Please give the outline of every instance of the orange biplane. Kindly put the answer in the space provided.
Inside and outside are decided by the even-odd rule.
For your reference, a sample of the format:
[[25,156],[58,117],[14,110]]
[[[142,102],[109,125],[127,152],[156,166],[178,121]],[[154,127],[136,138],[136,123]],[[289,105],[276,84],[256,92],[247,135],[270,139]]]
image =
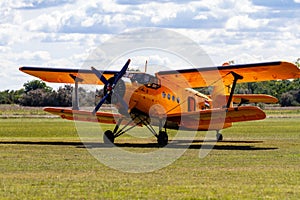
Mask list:
[[[212,130],[216,131],[217,140],[222,140],[223,137],[219,130],[232,126],[232,122],[238,122],[263,119],[267,116],[261,109],[255,106],[242,105],[248,102],[253,103],[261,102],[268,103],[274,103],[278,100],[271,96],[261,94],[259,95],[235,95],[234,91],[237,83],[265,81],[274,80],[295,79],[300,77],[300,70],[296,65],[286,62],[270,62],[253,64],[233,65],[225,66],[164,71],[157,72],[154,76],[143,72],[134,72],[128,71],[129,59],[120,71],[98,70],[93,67],[89,70],[83,69],[46,68],[36,67],[20,67],[21,71],[41,79],[48,82],[75,84],[73,107],[68,108],[47,107],[43,109],[48,112],[59,116],[64,119],[116,124],[114,130],[106,130],[103,138],[105,143],[114,143],[115,138],[121,135],[136,126],[146,126],[157,138],[158,143],[161,147],[167,145],[168,141],[167,129],[179,129],[199,131]],[[104,86],[104,94],[102,98],[92,111],[79,110],[78,84],[95,84]],[[104,103],[114,104],[118,111],[117,113],[98,111]],[[205,95],[192,88],[209,87],[213,88],[211,95]],[[157,132],[152,126],[158,126]],[[234,106],[234,103],[239,104]]]

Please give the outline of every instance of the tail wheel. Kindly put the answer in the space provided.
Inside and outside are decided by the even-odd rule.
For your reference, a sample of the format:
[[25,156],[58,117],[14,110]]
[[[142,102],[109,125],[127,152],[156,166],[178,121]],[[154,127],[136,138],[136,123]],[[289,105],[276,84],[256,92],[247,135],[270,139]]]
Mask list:
[[217,141],[222,141],[223,140],[223,136],[218,130],[216,136]]

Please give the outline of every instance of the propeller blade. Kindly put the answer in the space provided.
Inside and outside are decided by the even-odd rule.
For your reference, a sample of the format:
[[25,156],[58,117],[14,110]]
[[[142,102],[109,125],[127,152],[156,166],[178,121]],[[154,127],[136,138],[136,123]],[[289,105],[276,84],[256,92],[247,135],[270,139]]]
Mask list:
[[92,113],[95,115],[96,112],[98,111],[105,101],[110,94],[111,93],[107,93],[101,100],[94,109]]
[[[122,77],[126,72],[131,61],[129,58],[128,60],[125,64],[121,70],[117,75],[114,80],[112,85],[110,85],[109,81],[104,77],[102,73],[101,73],[96,69],[93,67],[91,67],[91,69],[96,76],[100,79],[102,83],[110,87],[111,87],[107,93],[101,100],[94,109],[93,112],[94,116],[96,113],[100,108],[108,97],[109,95],[113,93],[113,90],[117,83]],[[117,97],[119,101],[126,110],[126,111],[128,110],[128,106],[127,104],[119,94],[115,94]]]
[[103,74],[98,71],[98,70],[93,67],[91,67],[92,72],[100,79],[102,83],[106,85],[108,83],[107,79],[103,76]]
[[117,85],[115,84],[119,81],[120,77],[121,79],[122,77],[126,72],[131,61],[129,58],[128,60],[125,64],[121,70],[118,74],[113,83],[113,85]]
[[128,110],[128,105],[124,100],[119,94],[115,93],[114,95],[116,95],[118,100],[122,105],[124,109],[125,110],[126,110],[127,115],[128,113],[127,114]]

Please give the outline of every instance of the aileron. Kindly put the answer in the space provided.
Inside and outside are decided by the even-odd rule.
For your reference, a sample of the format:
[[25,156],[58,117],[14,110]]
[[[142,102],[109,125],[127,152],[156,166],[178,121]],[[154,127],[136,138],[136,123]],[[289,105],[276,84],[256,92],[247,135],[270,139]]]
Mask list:
[[[102,85],[102,83],[97,77],[91,70],[83,69],[78,69],[56,68],[51,68],[33,67],[29,67],[23,66],[25,67],[20,67],[19,70],[30,75],[37,77],[43,80],[44,81],[55,83],[67,83],[71,84],[75,83],[74,77],[79,77],[77,78],[81,79],[80,84],[89,84]],[[115,71],[101,71],[106,78],[108,79],[112,77],[116,73],[118,72]]]

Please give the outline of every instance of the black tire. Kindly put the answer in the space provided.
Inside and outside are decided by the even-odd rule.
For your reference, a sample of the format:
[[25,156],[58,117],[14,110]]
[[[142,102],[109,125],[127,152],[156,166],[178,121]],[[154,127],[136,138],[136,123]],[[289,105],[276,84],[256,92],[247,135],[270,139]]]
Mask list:
[[217,142],[218,141],[222,141],[223,139],[223,135],[222,134],[218,132],[216,135]]
[[113,144],[114,142],[115,137],[114,136],[113,132],[110,130],[108,130],[104,132],[103,138],[104,144]]
[[157,136],[157,141],[159,146],[162,147],[166,146],[168,143],[168,136],[166,132],[164,131],[160,131],[158,137]]

